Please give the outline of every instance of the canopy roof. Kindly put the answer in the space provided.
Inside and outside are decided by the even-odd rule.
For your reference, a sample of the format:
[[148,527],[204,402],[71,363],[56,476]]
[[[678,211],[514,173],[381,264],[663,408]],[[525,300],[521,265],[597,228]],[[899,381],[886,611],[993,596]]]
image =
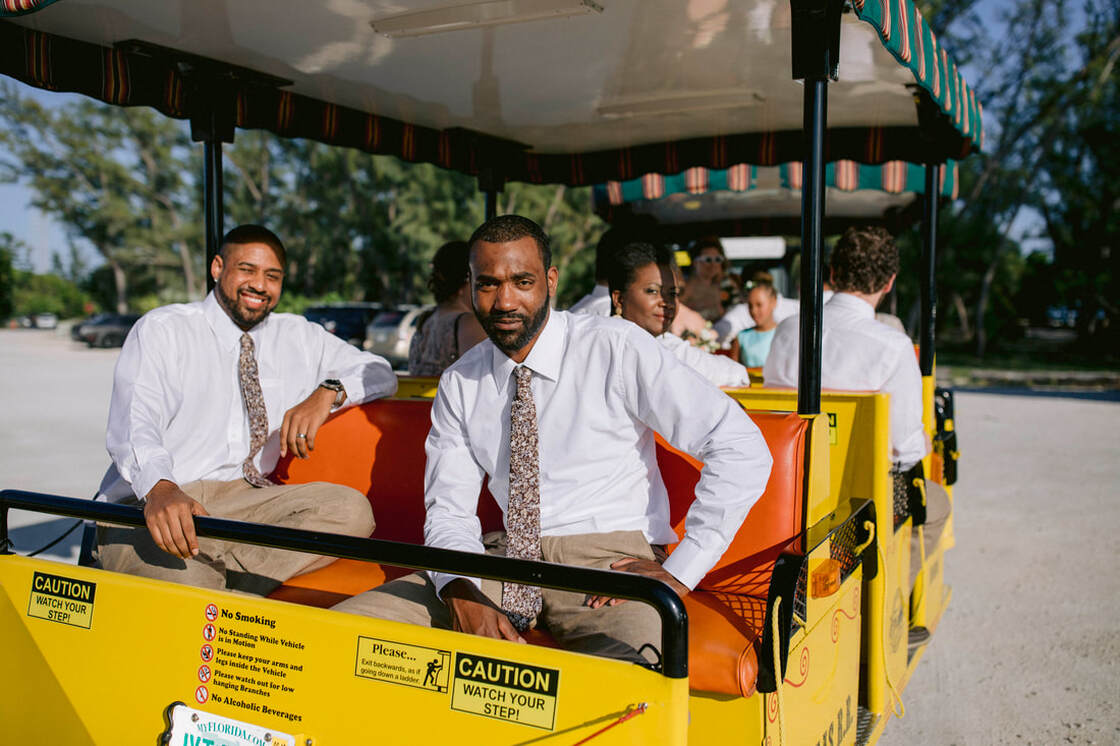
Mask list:
[[[389,36],[374,30],[401,13],[401,5],[391,0],[180,0],[171,3],[146,0],[0,0],[0,15],[17,19],[0,25],[0,72],[39,87],[79,92],[114,104],[151,106],[173,117],[186,117],[215,91],[206,81],[220,78],[236,102],[235,124],[432,163],[472,174],[493,165],[510,179],[579,185],[631,179],[647,173],[676,173],[695,165],[720,170],[738,163],[772,165],[802,157],[802,87],[790,77],[790,4],[773,0],[510,0],[507,8],[577,6],[584,14],[412,36]],[[856,0],[842,21],[839,82],[830,85],[828,158],[879,164],[888,160],[937,161],[964,156],[981,145],[980,106],[910,0]],[[238,68],[214,79],[214,71],[166,50],[192,55]],[[463,6],[462,2],[419,0],[409,3],[409,12]],[[165,48],[162,52],[126,43],[131,39]],[[919,136],[919,105],[934,112],[924,112]]]
[[[677,238],[704,235],[797,234],[801,212],[802,163],[793,162],[774,167],[762,167],[743,164],[722,171],[692,168],[677,175],[648,174],[638,179],[622,182],[614,181],[593,187],[594,210],[608,222],[617,223],[635,219],[653,221]],[[855,222],[886,224],[897,230],[919,217],[920,197],[925,191],[925,167],[897,161],[877,166],[841,161],[826,164],[826,230],[835,231]],[[940,197],[955,200],[958,189],[958,168],[952,161],[940,170]]]

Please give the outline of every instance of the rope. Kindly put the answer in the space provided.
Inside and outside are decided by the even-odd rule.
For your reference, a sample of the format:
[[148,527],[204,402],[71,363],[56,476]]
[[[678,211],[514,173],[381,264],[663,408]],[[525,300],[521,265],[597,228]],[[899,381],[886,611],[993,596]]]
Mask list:
[[643,702],[634,707],[629,709],[615,721],[575,743],[573,746],[579,746],[588,742],[609,730],[639,715],[644,714],[647,708],[647,703]]
[[[891,697],[891,708],[898,719],[904,718],[906,713],[904,705],[890,677],[885,646],[886,634],[885,626],[889,620],[889,615],[887,611],[887,595],[884,591],[881,611],[883,619],[880,638],[880,645],[884,668],[884,674]],[[876,547],[880,565],[884,574],[884,581],[887,566],[881,545],[877,542]]]
[[776,684],[775,694],[776,692],[778,713],[777,719],[778,725],[779,746],[785,746],[785,720],[784,716],[783,675],[780,662],[780,630],[779,611],[783,597],[777,596],[772,611],[772,630],[773,665]]
[[45,545],[24,556],[29,557],[34,557],[58,544],[72,533],[77,528],[85,522],[82,520],[76,520],[66,531],[56,538]]
[[853,556],[857,557],[862,554],[867,547],[875,540],[876,532],[876,527],[874,522],[870,520],[865,520],[862,527],[868,532],[869,536],[866,541],[856,546],[853,551]]

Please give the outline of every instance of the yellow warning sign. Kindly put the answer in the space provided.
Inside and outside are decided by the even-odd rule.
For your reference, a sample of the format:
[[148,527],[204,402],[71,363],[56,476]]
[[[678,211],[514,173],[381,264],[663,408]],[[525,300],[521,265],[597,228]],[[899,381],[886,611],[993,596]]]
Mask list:
[[559,676],[559,670],[456,652],[451,705],[452,709],[549,730],[554,728]]
[[381,639],[359,636],[357,646],[355,676],[440,692],[447,692],[450,672],[450,651],[446,651]]
[[87,629],[91,628],[96,584],[92,582],[82,581],[40,572],[34,572],[27,615],[33,617]]

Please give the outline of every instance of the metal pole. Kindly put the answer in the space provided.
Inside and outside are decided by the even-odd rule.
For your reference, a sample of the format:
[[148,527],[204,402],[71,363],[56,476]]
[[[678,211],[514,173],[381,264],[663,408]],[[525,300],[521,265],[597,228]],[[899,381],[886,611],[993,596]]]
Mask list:
[[210,267],[221,246],[221,240],[224,233],[224,214],[222,168],[222,142],[214,137],[208,137],[204,142],[204,204],[206,243],[206,261],[205,270],[208,292],[214,289],[214,280],[210,272]]
[[798,386],[798,414],[820,414],[822,339],[822,275],[825,156],[824,149],[827,118],[827,78],[804,80],[804,129],[806,137],[806,152],[803,170],[800,298],[800,360]]
[[497,216],[497,195],[498,193],[496,189],[486,189],[484,193],[485,199],[485,220],[489,220]]
[[922,377],[932,375],[935,350],[935,334],[937,303],[936,272],[936,248],[940,185],[940,164],[925,164],[925,202],[921,266],[921,321],[919,362]]

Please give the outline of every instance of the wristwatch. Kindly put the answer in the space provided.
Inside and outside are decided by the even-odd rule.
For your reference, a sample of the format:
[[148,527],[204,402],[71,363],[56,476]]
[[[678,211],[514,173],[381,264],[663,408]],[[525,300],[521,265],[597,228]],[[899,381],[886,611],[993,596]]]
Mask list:
[[342,383],[337,379],[325,379],[319,386],[336,392],[336,397],[331,407],[332,410],[341,406],[345,399],[346,393]]

